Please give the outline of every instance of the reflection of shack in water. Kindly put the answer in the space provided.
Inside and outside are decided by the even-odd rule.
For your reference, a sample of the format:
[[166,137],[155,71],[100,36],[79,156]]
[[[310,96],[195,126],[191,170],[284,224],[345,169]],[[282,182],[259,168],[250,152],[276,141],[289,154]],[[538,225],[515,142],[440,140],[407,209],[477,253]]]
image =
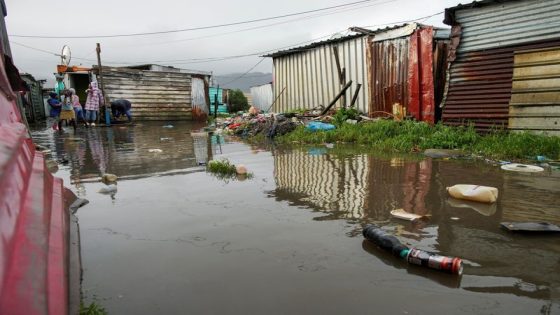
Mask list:
[[[195,143],[189,132],[196,127],[190,124],[173,128],[162,128],[160,124],[144,124],[136,126],[104,128],[93,128],[79,131],[76,135],[64,134],[54,140],[64,145],[56,145],[57,156],[66,156],[70,163],[72,179],[77,182],[81,179],[96,177],[104,173],[110,173],[115,174],[121,178],[144,176],[178,170],[184,170],[198,166],[197,159],[208,160],[209,150],[198,152],[199,158],[195,153]],[[205,149],[209,146],[209,140],[206,136]]]
[[300,150],[279,150],[274,154],[275,174],[277,188],[273,195],[280,200],[287,200],[297,205],[305,205],[332,214],[325,218],[334,219],[342,218],[353,219],[368,217],[377,220],[383,220],[388,219],[390,210],[401,207],[408,211],[423,214],[427,213],[424,200],[429,188],[431,173],[431,166],[430,161],[409,161],[401,159],[385,160],[375,158],[364,154],[347,157],[339,157],[327,154],[319,155]]

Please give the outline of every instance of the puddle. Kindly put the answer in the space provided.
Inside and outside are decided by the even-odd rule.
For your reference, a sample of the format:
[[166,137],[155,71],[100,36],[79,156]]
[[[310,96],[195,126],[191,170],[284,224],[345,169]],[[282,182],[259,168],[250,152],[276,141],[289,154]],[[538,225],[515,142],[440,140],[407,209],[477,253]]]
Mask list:
[[[32,134],[38,143],[49,148],[52,159],[68,162],[60,165],[57,173],[73,191],[91,202],[77,212],[80,221],[84,274],[83,289],[87,301],[96,300],[113,314],[252,313],[315,313],[330,314],[371,312],[382,313],[501,313],[516,314],[560,312],[560,244],[558,236],[527,236],[512,234],[500,228],[499,222],[537,220],[560,224],[560,173],[524,174],[506,172],[497,167],[474,161],[442,160],[403,155],[381,155],[359,147],[258,147],[222,138],[190,135],[202,125],[173,123],[174,128],[163,128],[167,121],[126,127],[98,128],[60,134],[38,126]],[[466,259],[465,270],[462,279],[405,264],[362,240],[361,227],[368,223],[375,223],[392,232],[405,244]],[[460,183],[498,187],[501,196],[495,208],[449,202],[445,188]],[[253,178],[246,181],[222,181],[206,173],[202,163],[221,158],[246,165]],[[119,175],[118,191],[110,196],[96,193],[103,185],[94,179],[105,172]],[[430,215],[430,220],[414,223],[392,219],[389,211],[400,208],[421,215]]]

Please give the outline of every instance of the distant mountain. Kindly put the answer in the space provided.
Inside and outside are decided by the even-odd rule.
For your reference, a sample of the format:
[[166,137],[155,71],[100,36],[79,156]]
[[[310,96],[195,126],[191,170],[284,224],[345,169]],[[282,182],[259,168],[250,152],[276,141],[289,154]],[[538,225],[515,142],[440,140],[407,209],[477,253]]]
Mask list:
[[[220,87],[230,89],[239,89],[245,92],[250,92],[250,87],[260,85],[266,84],[272,82],[272,73],[252,72],[240,78],[238,78],[244,74],[242,73],[234,73],[222,75],[216,75],[214,76],[216,83],[220,85]],[[230,83],[230,81],[234,81]]]

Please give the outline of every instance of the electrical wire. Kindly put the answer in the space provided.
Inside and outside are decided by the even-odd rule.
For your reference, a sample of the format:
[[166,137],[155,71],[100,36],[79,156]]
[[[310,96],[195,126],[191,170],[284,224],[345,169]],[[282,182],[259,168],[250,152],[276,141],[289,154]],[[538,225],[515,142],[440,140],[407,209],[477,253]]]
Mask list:
[[236,22],[213,25],[188,28],[171,30],[151,32],[121,34],[99,35],[89,35],[79,36],[75,35],[71,36],[61,36],[39,35],[25,35],[15,34],[10,36],[14,37],[25,38],[59,39],[97,38],[133,37],[138,36],[159,35],[164,34],[184,32],[201,30],[219,28],[265,21],[281,19],[288,17],[301,15],[340,8],[347,7],[359,4],[371,2],[376,0],[362,0],[333,6],[310,10],[303,11],[287,14],[263,18],[249,20]]
[[222,32],[213,34],[196,37],[187,38],[169,41],[150,43],[130,45],[115,45],[121,47],[135,47],[148,46],[163,45],[183,42],[188,41],[192,41],[217,37],[239,33],[248,31],[261,29],[284,24],[326,16],[336,14],[357,10],[380,5],[388,3],[398,1],[396,0],[389,0],[387,1],[348,8],[343,10],[339,10],[334,12],[330,12],[312,15],[294,19],[263,25],[226,32]]
[[[237,55],[224,56],[220,57],[196,58],[165,60],[137,61],[137,62],[109,61],[105,61],[103,63],[115,65],[123,64],[127,65],[134,64],[165,63],[170,63],[176,65],[196,64],[222,61],[264,55],[269,53],[303,45],[321,40],[327,38],[344,31],[348,32],[348,28],[334,33],[316,38],[282,47],[252,53]],[[369,28],[378,26],[407,23],[427,19],[441,14],[444,12],[439,12],[437,13],[409,20],[367,26],[363,26]],[[37,48],[16,42],[10,41],[11,43],[34,50],[58,56],[62,56],[60,54],[46,50]],[[77,57],[73,57],[74,59],[92,62],[97,62],[97,60]],[[303,48],[301,49],[294,50],[294,52],[298,52],[310,50]],[[397,1],[396,0],[392,0],[387,2]]]
[[255,68],[266,59],[263,56],[260,61],[259,61],[252,67],[244,73],[236,78],[225,83],[223,83],[224,86],[232,83],[242,78]]

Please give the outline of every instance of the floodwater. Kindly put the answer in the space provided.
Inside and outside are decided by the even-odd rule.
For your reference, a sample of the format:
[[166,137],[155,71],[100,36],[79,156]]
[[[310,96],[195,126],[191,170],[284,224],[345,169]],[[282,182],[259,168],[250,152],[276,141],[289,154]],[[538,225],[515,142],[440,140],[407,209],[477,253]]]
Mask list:
[[[513,235],[499,227],[501,221],[543,220],[560,225],[560,172],[548,170],[540,174],[508,173],[488,163],[463,160],[437,160],[420,156],[382,155],[360,147],[259,147],[220,137],[190,136],[200,125],[174,123],[174,128],[163,128],[168,123],[143,123],[128,127],[97,128],[59,134],[39,126],[33,134],[37,142],[50,148],[52,158],[62,162],[57,173],[78,196],[88,199],[90,203],[77,211],[81,232],[84,295],[86,301],[96,301],[112,314],[417,314],[560,314],[560,235]],[[366,223],[377,223],[410,246],[465,259],[465,269],[462,278],[414,266],[410,266],[363,240],[361,229]],[[458,183],[468,183],[498,187],[501,196],[495,206],[466,204],[448,199],[445,188]],[[221,180],[207,173],[199,162],[223,158],[245,165],[254,176],[248,180]],[[94,179],[104,172],[119,175],[117,194],[104,195],[97,192],[103,185]],[[429,221],[414,223],[392,219],[389,212],[397,208],[431,216]]]

